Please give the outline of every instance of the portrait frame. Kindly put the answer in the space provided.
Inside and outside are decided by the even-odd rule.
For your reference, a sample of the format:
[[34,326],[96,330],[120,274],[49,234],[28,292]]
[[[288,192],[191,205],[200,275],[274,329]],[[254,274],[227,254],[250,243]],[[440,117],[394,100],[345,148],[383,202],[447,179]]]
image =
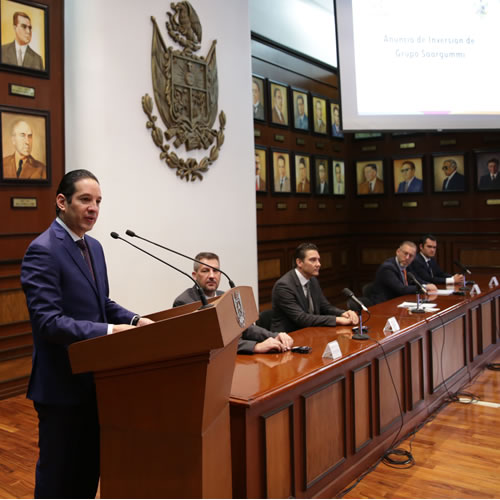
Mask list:
[[[329,125],[328,115],[329,113],[329,109],[327,106],[327,102],[326,98],[316,95],[312,95],[312,108],[313,122],[312,131],[316,134],[325,136],[328,135]],[[321,124],[319,124],[319,119],[321,119]]]
[[[331,158],[331,166],[332,192],[334,196],[345,196],[347,188],[346,177],[345,160],[341,160],[336,158]],[[343,181],[343,189],[338,189],[336,178],[336,166],[340,164],[340,170]]]
[[[266,82],[266,78],[262,76],[256,74],[252,74],[252,105],[253,115],[254,121],[262,123],[266,123],[267,111],[267,101]],[[256,110],[254,101],[253,103],[254,96],[254,86],[255,84],[260,95],[260,106],[257,106],[257,110]]]
[[[474,150],[475,160],[475,185],[477,190],[483,192],[500,191],[500,166],[498,162],[500,162],[500,147],[499,149],[479,150]],[[495,181],[495,183],[491,183],[489,179],[490,175],[489,167],[488,166],[491,160],[497,160],[497,171]]]
[[[285,84],[285,83],[272,80],[268,80],[269,96],[268,100],[269,104],[269,114],[271,125],[285,128],[289,128],[289,110],[288,106],[289,98],[289,85]],[[280,120],[278,112],[275,109],[275,104],[277,101],[277,91],[280,90],[282,102],[282,110],[281,108],[282,119]]]
[[[50,52],[49,47],[49,6],[39,3],[27,0],[0,0],[0,39],[2,47],[0,54],[0,69],[11,72],[25,74],[36,77],[49,78],[49,69],[50,65],[49,56]],[[15,12],[22,12],[29,15],[32,27],[30,40],[24,56],[24,61],[28,60],[31,66],[21,66],[15,61],[16,53],[14,43],[15,37],[13,25],[13,17]],[[43,69],[37,67],[41,65]]]
[[[0,146],[0,150],[2,159],[2,167],[0,171],[0,183],[5,184],[13,184],[26,185],[30,184],[39,185],[50,185],[51,179],[50,146],[50,139],[49,135],[50,125],[50,116],[48,111],[32,110],[2,106],[0,106],[0,127],[2,138]],[[19,121],[25,121],[31,129],[33,137],[33,143],[29,154],[32,159],[30,163],[30,170],[45,167],[40,174],[34,173],[35,177],[28,178],[18,177],[15,174],[16,170],[15,161],[15,150],[14,141],[12,138],[12,126]]]
[[[294,153],[295,182],[295,188],[294,192],[300,195],[311,195],[313,192],[313,182],[311,164],[311,154],[301,153]],[[304,184],[305,188],[303,190],[301,183],[301,172],[302,168],[301,165],[302,161],[305,166],[306,176],[305,182],[308,184]]]
[[[330,122],[330,133],[333,138],[343,140],[344,138],[344,133],[342,128],[341,107],[340,103],[333,100],[329,102]],[[336,122],[335,115],[335,111],[339,112],[338,113],[338,125]]]
[[[293,120],[292,125],[295,130],[302,132],[309,132],[310,130],[311,117],[310,116],[310,104],[309,93],[302,89],[291,87],[291,101]],[[305,119],[302,119],[299,114],[299,108],[298,101],[299,97],[303,99],[304,107],[304,111]]]
[[[293,166],[291,162],[291,155],[289,151],[282,149],[277,149],[273,148],[271,151],[272,177],[272,190],[273,194],[286,195],[293,194],[294,186],[293,180],[295,179]],[[288,184],[285,183],[283,190],[280,186],[279,163],[279,157],[284,157],[285,176],[288,180]]]
[[[314,155],[314,174],[315,180],[314,184],[315,188],[314,193],[319,196],[327,196],[332,194],[332,188],[330,170],[329,165],[330,161],[328,157],[323,155]],[[320,166],[324,166],[326,173],[326,187],[324,192],[321,192],[321,185]]]
[[[413,155],[411,156],[400,156],[392,158],[393,182],[393,191],[395,195],[420,195],[424,194],[425,184],[426,181],[424,173],[424,155]],[[406,174],[413,170],[414,175],[410,178],[405,177]],[[408,180],[409,184],[405,185]]]
[[[264,146],[256,145],[254,146],[255,154],[255,166],[256,170],[255,181],[256,193],[265,193],[268,191],[269,181],[268,170],[267,165],[268,149]],[[259,159],[259,164],[260,174],[261,181],[259,181],[259,188],[257,188],[257,156]]]
[[[377,158],[379,159],[359,160],[355,160],[356,180],[356,194],[359,196],[382,196],[385,192],[385,163],[383,159]],[[365,174],[365,168],[370,166],[371,171],[375,171],[375,176],[372,180],[374,181],[374,190],[370,191],[368,180]]]
[[[466,177],[466,154],[463,152],[451,152],[445,153],[441,152],[432,154],[433,189],[433,193],[440,193],[451,194],[462,193],[466,191],[467,184]],[[444,189],[444,182],[447,176],[444,172],[443,167],[445,160],[451,160],[456,163],[457,166],[456,170],[460,177],[455,177],[452,189],[448,190]]]

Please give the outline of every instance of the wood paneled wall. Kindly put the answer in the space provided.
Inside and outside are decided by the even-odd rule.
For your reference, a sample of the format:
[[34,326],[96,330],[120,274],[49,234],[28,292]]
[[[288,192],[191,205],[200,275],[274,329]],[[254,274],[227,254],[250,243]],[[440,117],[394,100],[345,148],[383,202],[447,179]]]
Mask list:
[[[47,157],[51,160],[47,165],[50,170],[50,185],[39,185],[26,183],[0,183],[0,287],[0,399],[25,391],[31,368],[32,337],[27,309],[19,278],[21,261],[25,251],[30,242],[48,226],[54,217],[54,202],[57,186],[64,172],[64,0],[39,0],[36,5],[47,6],[48,27],[49,71],[48,78],[12,72],[5,67],[0,67],[0,95],[2,105],[19,110],[31,110],[48,112],[49,135],[48,140],[49,149]],[[11,95],[8,90],[11,83],[35,89],[35,98]],[[12,198],[36,198],[37,208],[12,208]]]
[[[271,293],[274,282],[293,266],[294,248],[302,241],[312,241],[319,246],[323,264],[320,280],[328,298],[339,305],[346,305],[340,291],[346,286],[361,294],[362,285],[373,280],[378,265],[386,258],[393,255],[400,242],[406,239],[417,241],[423,233],[433,233],[438,239],[438,262],[446,271],[455,272],[453,261],[458,260],[475,272],[500,274],[500,207],[487,200],[500,201],[500,192],[478,192],[475,187],[476,172],[474,150],[500,150],[500,131],[428,132],[396,136],[386,132],[379,139],[357,140],[348,132],[340,139],[302,132],[255,121],[255,144],[261,146],[338,159],[345,161],[346,196],[342,197],[290,194],[257,193],[257,223],[259,274],[259,301],[261,310],[271,307]],[[317,94],[329,99],[339,100],[338,78],[335,70],[319,66],[253,34],[252,41],[252,70],[254,74]],[[433,189],[433,154],[463,153],[465,157],[466,192],[462,193],[436,193]],[[393,187],[392,158],[423,156],[424,192],[416,195],[395,195]],[[380,196],[356,196],[355,161],[384,159],[385,194]],[[416,202],[414,207],[403,206],[407,201]],[[403,146],[414,142],[413,149]]]

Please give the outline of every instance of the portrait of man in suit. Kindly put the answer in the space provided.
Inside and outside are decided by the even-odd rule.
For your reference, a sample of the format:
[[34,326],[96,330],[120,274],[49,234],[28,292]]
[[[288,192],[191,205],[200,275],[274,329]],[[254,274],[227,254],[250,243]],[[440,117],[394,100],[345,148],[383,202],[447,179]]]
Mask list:
[[265,150],[255,148],[255,177],[256,191],[266,191],[267,186],[266,185],[266,159]]
[[323,159],[316,159],[316,194],[329,194],[329,190],[328,167],[327,160]]
[[404,193],[423,193],[423,182],[421,178],[422,174],[422,160],[419,158],[411,158],[413,159],[395,160],[394,163],[394,172],[395,192],[399,194]]
[[296,193],[311,193],[310,184],[310,166],[309,157],[296,155],[295,157],[296,179]]
[[313,97],[313,108],[314,126],[313,128],[314,132],[321,134],[327,134],[326,117],[326,101],[321,98]]
[[254,119],[261,120],[265,120],[265,110],[263,100],[263,80],[262,80],[253,76],[252,81],[253,113]]
[[[44,62],[42,57],[33,46],[38,47],[43,47],[45,34],[44,32],[45,26],[43,20],[44,12],[42,9],[30,8],[41,20],[35,24],[32,21],[32,16],[26,12],[25,5],[14,2],[7,2],[6,4],[9,8],[5,7],[2,1],[2,18],[7,18],[8,13],[11,13],[12,7],[19,9],[12,12],[13,34],[13,41],[10,34],[2,34],[1,63],[41,71],[45,71]],[[33,38],[35,33],[37,43],[35,44]]]
[[335,160],[333,165],[334,189],[334,195],[345,195],[345,166],[343,161],[337,161]]
[[274,187],[274,191],[278,193],[290,193],[291,189],[289,155],[288,153],[280,152],[273,152],[273,169]]
[[288,125],[287,93],[287,87],[285,86],[274,83],[271,83],[272,120],[274,124],[284,125]]
[[[478,174],[479,178],[478,185],[479,190],[500,190],[500,175],[499,168],[500,162],[499,157],[494,156],[490,156],[492,153],[488,153],[488,159],[484,160],[480,159],[478,162]],[[484,168],[484,164],[486,164],[486,169]],[[481,156],[485,156],[484,154]]]
[[443,155],[434,157],[434,190],[437,192],[461,192],[465,191],[464,162],[464,155],[444,156]]
[[307,98],[307,94],[297,91],[293,91],[294,113],[294,125],[296,129],[307,130],[309,129],[308,106]]
[[[46,155],[45,118],[26,115],[17,115],[10,113],[2,113],[2,144],[4,154],[7,153],[3,158],[2,167],[2,178],[5,180],[47,180]],[[34,147],[40,157],[35,158],[33,153]]]
[[340,105],[336,103],[330,103],[332,130],[332,137],[343,138],[344,136],[342,129],[341,131],[340,122]]
[[384,194],[383,171],[383,161],[375,161],[373,162],[357,162],[358,195]]

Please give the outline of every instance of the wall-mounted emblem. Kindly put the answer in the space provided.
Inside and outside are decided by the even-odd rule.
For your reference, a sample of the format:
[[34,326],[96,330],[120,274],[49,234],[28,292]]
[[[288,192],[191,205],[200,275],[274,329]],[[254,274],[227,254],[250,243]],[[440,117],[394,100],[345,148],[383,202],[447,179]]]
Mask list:
[[[203,179],[203,174],[217,159],[224,140],[226,117],[222,109],[219,115],[219,130],[213,129],[218,109],[218,85],[216,59],[216,40],[214,40],[206,57],[199,56],[194,53],[201,48],[202,29],[197,13],[188,0],[170,4],[174,12],[167,12],[168,20],[165,25],[171,38],[181,46],[183,50],[175,50],[171,47],[166,47],[155,18],[151,17],[153,23],[152,56],[152,77],[155,102],[162,120],[167,129],[163,131],[157,123],[157,116],[153,116],[153,99],[146,93],[142,98],[142,108],[149,118],[145,126],[150,129],[154,144],[161,150],[160,157],[172,168],[176,169],[176,174],[182,179],[190,180]],[[182,159],[170,149],[168,141],[172,140],[176,149],[184,145],[187,151],[198,149],[205,150],[210,149],[209,154],[198,161],[193,158]]]

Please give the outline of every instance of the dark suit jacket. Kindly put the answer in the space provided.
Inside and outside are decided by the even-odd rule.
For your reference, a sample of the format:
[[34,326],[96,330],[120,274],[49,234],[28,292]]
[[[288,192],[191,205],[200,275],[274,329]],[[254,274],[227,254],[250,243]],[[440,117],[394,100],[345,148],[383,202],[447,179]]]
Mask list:
[[500,189],[500,173],[499,171],[496,175],[496,176],[494,181],[491,180],[491,176],[489,173],[480,177],[479,186],[480,189],[486,189],[484,190],[492,189],[492,190],[496,189]]
[[[263,328],[256,325],[250,325],[243,333],[238,343],[237,354],[253,354],[254,348],[256,343],[264,341],[270,337],[276,337],[278,333],[271,332]],[[194,286],[186,290],[174,300],[173,307],[177,307],[183,305],[199,301],[200,300],[197,292]],[[225,293],[217,289],[216,295],[219,296]]]
[[[376,273],[375,279],[371,294],[368,298],[375,304],[392,299],[399,296],[417,293],[417,285],[405,285],[405,284],[395,257],[391,257],[383,262],[379,267]],[[421,278],[419,279],[420,275],[415,274],[415,277],[422,283],[427,282]]]
[[[420,178],[414,177],[410,184],[409,189],[405,192],[413,193],[417,193],[415,192],[421,193],[423,190],[423,182]],[[405,191],[405,181],[403,181],[399,184],[397,192],[400,193],[404,193]]]
[[426,282],[433,283],[437,285],[446,283],[446,278],[450,277],[453,275],[444,272],[433,258],[429,260],[430,269],[420,251],[416,256],[414,260],[407,269],[417,276],[419,276]]
[[[23,163],[19,179],[47,179],[46,168],[45,164],[35,159],[30,155]],[[15,158],[15,154],[3,158],[3,179],[16,179],[17,177],[16,173],[17,169]]]
[[308,313],[308,306],[304,292],[299,280],[294,269],[288,272],[279,279],[275,284],[272,291],[272,306],[273,314],[271,327],[273,331],[280,331],[289,332],[311,326],[336,326],[336,316],[341,315],[345,311],[330,304],[322,292],[319,282],[315,277],[311,278],[310,283],[310,292],[313,300],[314,308],[314,314]]
[[[44,70],[43,63],[41,56],[28,46],[26,50],[24,58],[22,67],[43,71]],[[15,41],[10,43],[2,46],[1,51],[1,62],[4,64],[8,64],[18,66],[17,57],[15,47]]]
[[465,180],[463,175],[457,172],[455,172],[455,173],[449,182],[445,190],[446,181],[446,177],[443,181],[442,190],[445,191],[461,191],[465,190]]
[[95,389],[92,374],[72,375],[67,349],[74,342],[106,335],[108,324],[130,323],[134,313],[125,309],[110,299],[106,265],[102,248],[99,242],[89,236],[85,237],[93,265],[96,282],[92,278],[90,271],[78,247],[64,228],[55,220],[50,227],[30,244],[23,259],[21,270],[21,281],[26,297],[32,325],[34,343],[33,364],[28,390],[28,397],[38,403],[57,405],[68,405],[84,403],[91,398],[95,398]]

